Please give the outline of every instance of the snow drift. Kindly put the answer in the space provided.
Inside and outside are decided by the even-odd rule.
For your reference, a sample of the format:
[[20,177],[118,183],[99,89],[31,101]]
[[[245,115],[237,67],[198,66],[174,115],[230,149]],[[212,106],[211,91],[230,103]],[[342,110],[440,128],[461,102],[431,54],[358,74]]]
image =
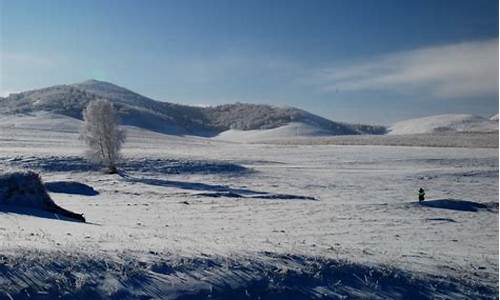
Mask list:
[[389,134],[396,135],[433,133],[440,132],[487,132],[498,131],[498,122],[481,117],[467,114],[445,114],[441,115],[438,115],[426,117],[407,120],[395,123],[392,127],[389,128]]
[[47,211],[53,213],[79,221],[85,222],[85,220],[81,214],[77,214],[60,207],[51,199],[39,175],[33,172],[14,172],[0,175],[0,205],[4,206],[14,207],[29,208]]

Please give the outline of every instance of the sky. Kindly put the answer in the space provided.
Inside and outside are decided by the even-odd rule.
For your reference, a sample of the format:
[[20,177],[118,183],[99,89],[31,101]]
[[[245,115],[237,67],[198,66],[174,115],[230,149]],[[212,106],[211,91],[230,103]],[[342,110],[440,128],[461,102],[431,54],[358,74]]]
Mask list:
[[468,113],[488,116],[498,113],[498,1],[424,0],[407,1],[369,0],[178,0],[133,0],[42,0],[36,1],[0,0],[0,97],[15,92],[94,79],[111,82],[157,100],[192,105],[213,105],[238,102],[295,106],[333,120],[386,125],[404,119],[444,113]]

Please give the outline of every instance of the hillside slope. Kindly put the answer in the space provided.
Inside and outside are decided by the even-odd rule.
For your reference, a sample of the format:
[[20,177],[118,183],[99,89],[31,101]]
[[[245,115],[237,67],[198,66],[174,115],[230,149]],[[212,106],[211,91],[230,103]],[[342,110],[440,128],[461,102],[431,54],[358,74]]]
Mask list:
[[217,139],[235,142],[254,142],[285,139],[304,137],[313,137],[330,136],[332,135],[330,131],[308,124],[296,122],[293,122],[277,128],[261,130],[263,129],[251,130],[241,130],[233,129],[225,131],[214,137]]
[[441,115],[438,115],[407,120],[395,123],[392,127],[389,128],[389,134],[397,135],[414,134],[423,134],[441,132],[487,132],[498,131],[498,122],[481,117],[467,114],[445,114]]
[[89,80],[84,82],[70,85],[61,85],[35,90],[12,94],[5,98],[0,98],[0,114],[23,114],[44,111],[80,119],[82,110],[90,101],[101,98],[110,100],[115,104],[124,125],[134,126],[158,132],[179,135],[214,136],[229,129],[243,130],[273,129],[295,122],[301,123],[316,127],[320,131],[324,131],[331,135],[374,134],[385,134],[385,128],[380,126],[346,124],[332,121],[293,107],[278,107],[267,105],[245,104],[240,103],[223,105],[212,107],[197,107],[157,101],[141,95],[122,87],[106,82],[94,80]]

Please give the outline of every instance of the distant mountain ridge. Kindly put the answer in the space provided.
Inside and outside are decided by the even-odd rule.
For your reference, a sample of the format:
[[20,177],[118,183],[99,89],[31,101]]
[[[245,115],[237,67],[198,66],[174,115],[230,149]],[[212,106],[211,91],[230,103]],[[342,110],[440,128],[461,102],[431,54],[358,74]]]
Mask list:
[[164,133],[182,135],[213,136],[230,129],[243,130],[272,129],[298,122],[317,127],[327,134],[333,135],[384,134],[387,130],[382,126],[360,125],[335,122],[294,107],[279,107],[267,105],[235,103],[209,107],[198,107],[157,101],[111,83],[94,80],[89,80],[80,83],[65,85],[60,85],[13,94],[0,99],[0,114],[19,114],[46,111],[71,117],[81,119],[83,110],[89,102],[98,99],[107,99],[114,103],[124,125],[129,125]]

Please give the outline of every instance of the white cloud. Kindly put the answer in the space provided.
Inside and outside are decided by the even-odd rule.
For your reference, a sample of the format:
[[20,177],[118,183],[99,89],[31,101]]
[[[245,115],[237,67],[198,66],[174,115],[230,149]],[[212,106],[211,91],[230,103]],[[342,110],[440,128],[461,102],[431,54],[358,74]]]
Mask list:
[[490,95],[498,95],[498,39],[470,42],[435,47],[423,48],[405,52],[396,53],[374,58],[368,62],[363,62],[340,68],[330,68],[321,70],[315,77],[322,90],[327,91],[347,90],[351,91],[372,90],[382,90],[395,91],[403,93],[425,92],[440,98],[454,98]]

